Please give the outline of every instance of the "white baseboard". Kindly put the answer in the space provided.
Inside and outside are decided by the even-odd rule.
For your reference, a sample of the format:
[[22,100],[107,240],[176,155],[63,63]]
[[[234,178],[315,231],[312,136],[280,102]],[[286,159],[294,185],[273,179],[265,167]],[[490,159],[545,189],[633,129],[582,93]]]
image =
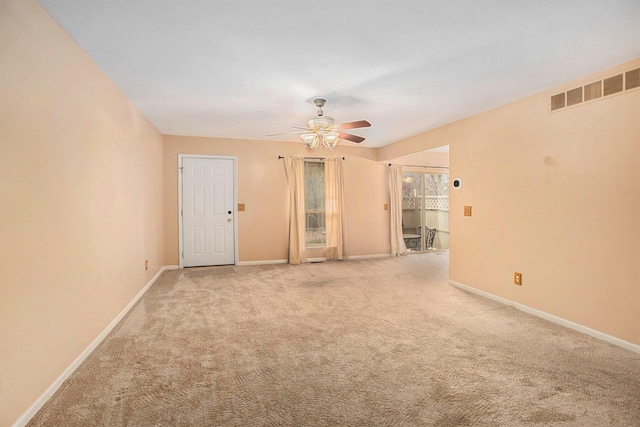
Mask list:
[[[262,265],[271,264],[284,264],[288,263],[288,259],[282,259],[280,260],[272,260],[250,261],[240,261],[235,265],[240,266]],[[344,259],[346,260],[354,259],[384,258],[392,256],[389,254],[375,254],[371,255],[351,255]],[[312,263],[320,263],[328,260],[324,257],[316,257],[314,258],[307,258],[307,262]],[[174,266],[177,268],[179,266]]]
[[[350,255],[343,259],[346,261],[350,260],[367,259],[382,258],[389,257],[392,255],[388,254],[374,254],[370,255]],[[311,263],[323,262],[327,261],[327,258],[323,257],[319,257],[321,258],[307,258],[307,261]]]
[[447,282],[451,285],[464,290],[513,307],[517,309],[549,321],[585,334],[609,343],[640,354],[640,345],[629,342],[607,334],[570,321],[566,319],[545,312],[507,299],[454,281],[450,280]]
[[25,427],[31,419],[53,395],[65,381],[81,364],[104,339],[119,322],[131,309],[157,279],[164,270],[178,269],[178,266],[163,266],[152,278],[117,316],[111,322],[80,354],[26,411],[15,421],[12,427]]
[[239,266],[262,265],[275,264],[284,264],[288,263],[288,259],[281,259],[279,260],[270,260],[248,261],[238,261],[236,265]]

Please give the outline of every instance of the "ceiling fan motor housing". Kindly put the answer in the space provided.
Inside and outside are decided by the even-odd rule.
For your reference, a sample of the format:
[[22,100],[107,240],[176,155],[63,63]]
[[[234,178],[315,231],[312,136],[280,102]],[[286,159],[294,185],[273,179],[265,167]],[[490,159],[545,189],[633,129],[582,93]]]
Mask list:
[[307,125],[311,130],[326,129],[330,128],[334,125],[335,121],[333,117],[327,116],[317,115],[319,116],[309,118],[307,121]]
[[327,100],[319,98],[317,99],[315,99],[314,102],[315,105],[318,109],[317,115],[319,116],[323,116],[323,112],[322,108],[323,108]]

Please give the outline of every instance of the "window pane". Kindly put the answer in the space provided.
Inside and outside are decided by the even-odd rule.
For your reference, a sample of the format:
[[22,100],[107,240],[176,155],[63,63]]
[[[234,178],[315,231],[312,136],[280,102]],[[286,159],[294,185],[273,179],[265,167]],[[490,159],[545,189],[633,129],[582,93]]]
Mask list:
[[424,227],[424,245],[423,250],[442,249],[448,249],[449,245],[449,177],[448,173],[443,173],[439,174],[424,174],[425,196],[424,207],[422,223]]
[[309,245],[321,245],[326,243],[326,236],[325,213],[324,211],[319,212],[311,211],[307,211],[305,217],[306,215],[306,243]]
[[403,237],[408,250],[411,251],[421,251],[422,244],[421,227],[422,211],[421,207],[422,201],[422,185],[423,175],[420,173],[406,172],[403,175],[403,206],[402,223]]
[[320,162],[305,162],[305,207],[307,210],[314,209],[318,209],[325,210],[325,191],[324,168],[324,163]]
[[305,208],[306,230],[306,244],[311,246],[316,245],[323,246],[326,242],[325,207],[325,186],[324,163],[320,162],[305,162]]
[[449,173],[405,172],[403,176],[403,212],[402,221],[403,237],[408,251],[413,252],[429,251],[435,249],[448,249],[449,245]]
[[427,196],[448,196],[449,192],[449,174],[425,174],[425,192]]

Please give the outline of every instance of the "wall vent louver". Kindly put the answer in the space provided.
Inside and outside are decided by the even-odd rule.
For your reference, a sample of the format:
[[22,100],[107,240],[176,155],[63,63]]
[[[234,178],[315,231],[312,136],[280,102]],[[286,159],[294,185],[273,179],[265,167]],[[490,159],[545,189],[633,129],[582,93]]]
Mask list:
[[571,106],[582,102],[583,98],[583,89],[584,88],[580,87],[569,91],[567,91],[567,106]]
[[625,78],[626,84],[625,89],[627,90],[635,88],[640,87],[640,68],[634,70],[632,70],[625,73]]
[[576,88],[551,96],[550,105],[551,111],[553,111],[593,100],[640,87],[640,68],[613,76]]
[[551,97],[551,110],[553,111],[565,107],[565,92],[558,94]]
[[585,101],[593,100],[602,96],[602,84],[601,80],[596,82],[592,83],[584,87],[585,93]]
[[623,73],[609,78],[604,79],[604,96],[606,96],[623,91]]

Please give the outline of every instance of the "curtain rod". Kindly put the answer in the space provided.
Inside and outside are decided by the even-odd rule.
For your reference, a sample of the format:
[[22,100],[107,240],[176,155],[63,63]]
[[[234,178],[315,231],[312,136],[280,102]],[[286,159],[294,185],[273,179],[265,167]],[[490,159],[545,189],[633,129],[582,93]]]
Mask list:
[[[302,157],[305,159],[316,159],[323,160],[326,158],[324,157],[319,157],[307,156]],[[281,155],[277,157],[279,158],[277,159],[283,159],[286,157]],[[346,160],[345,157],[342,157],[343,160]]]
[[[439,166],[420,165],[402,165],[400,166],[415,167],[430,168],[445,169],[449,169],[449,167]],[[389,163],[388,166],[392,166],[392,163]]]

